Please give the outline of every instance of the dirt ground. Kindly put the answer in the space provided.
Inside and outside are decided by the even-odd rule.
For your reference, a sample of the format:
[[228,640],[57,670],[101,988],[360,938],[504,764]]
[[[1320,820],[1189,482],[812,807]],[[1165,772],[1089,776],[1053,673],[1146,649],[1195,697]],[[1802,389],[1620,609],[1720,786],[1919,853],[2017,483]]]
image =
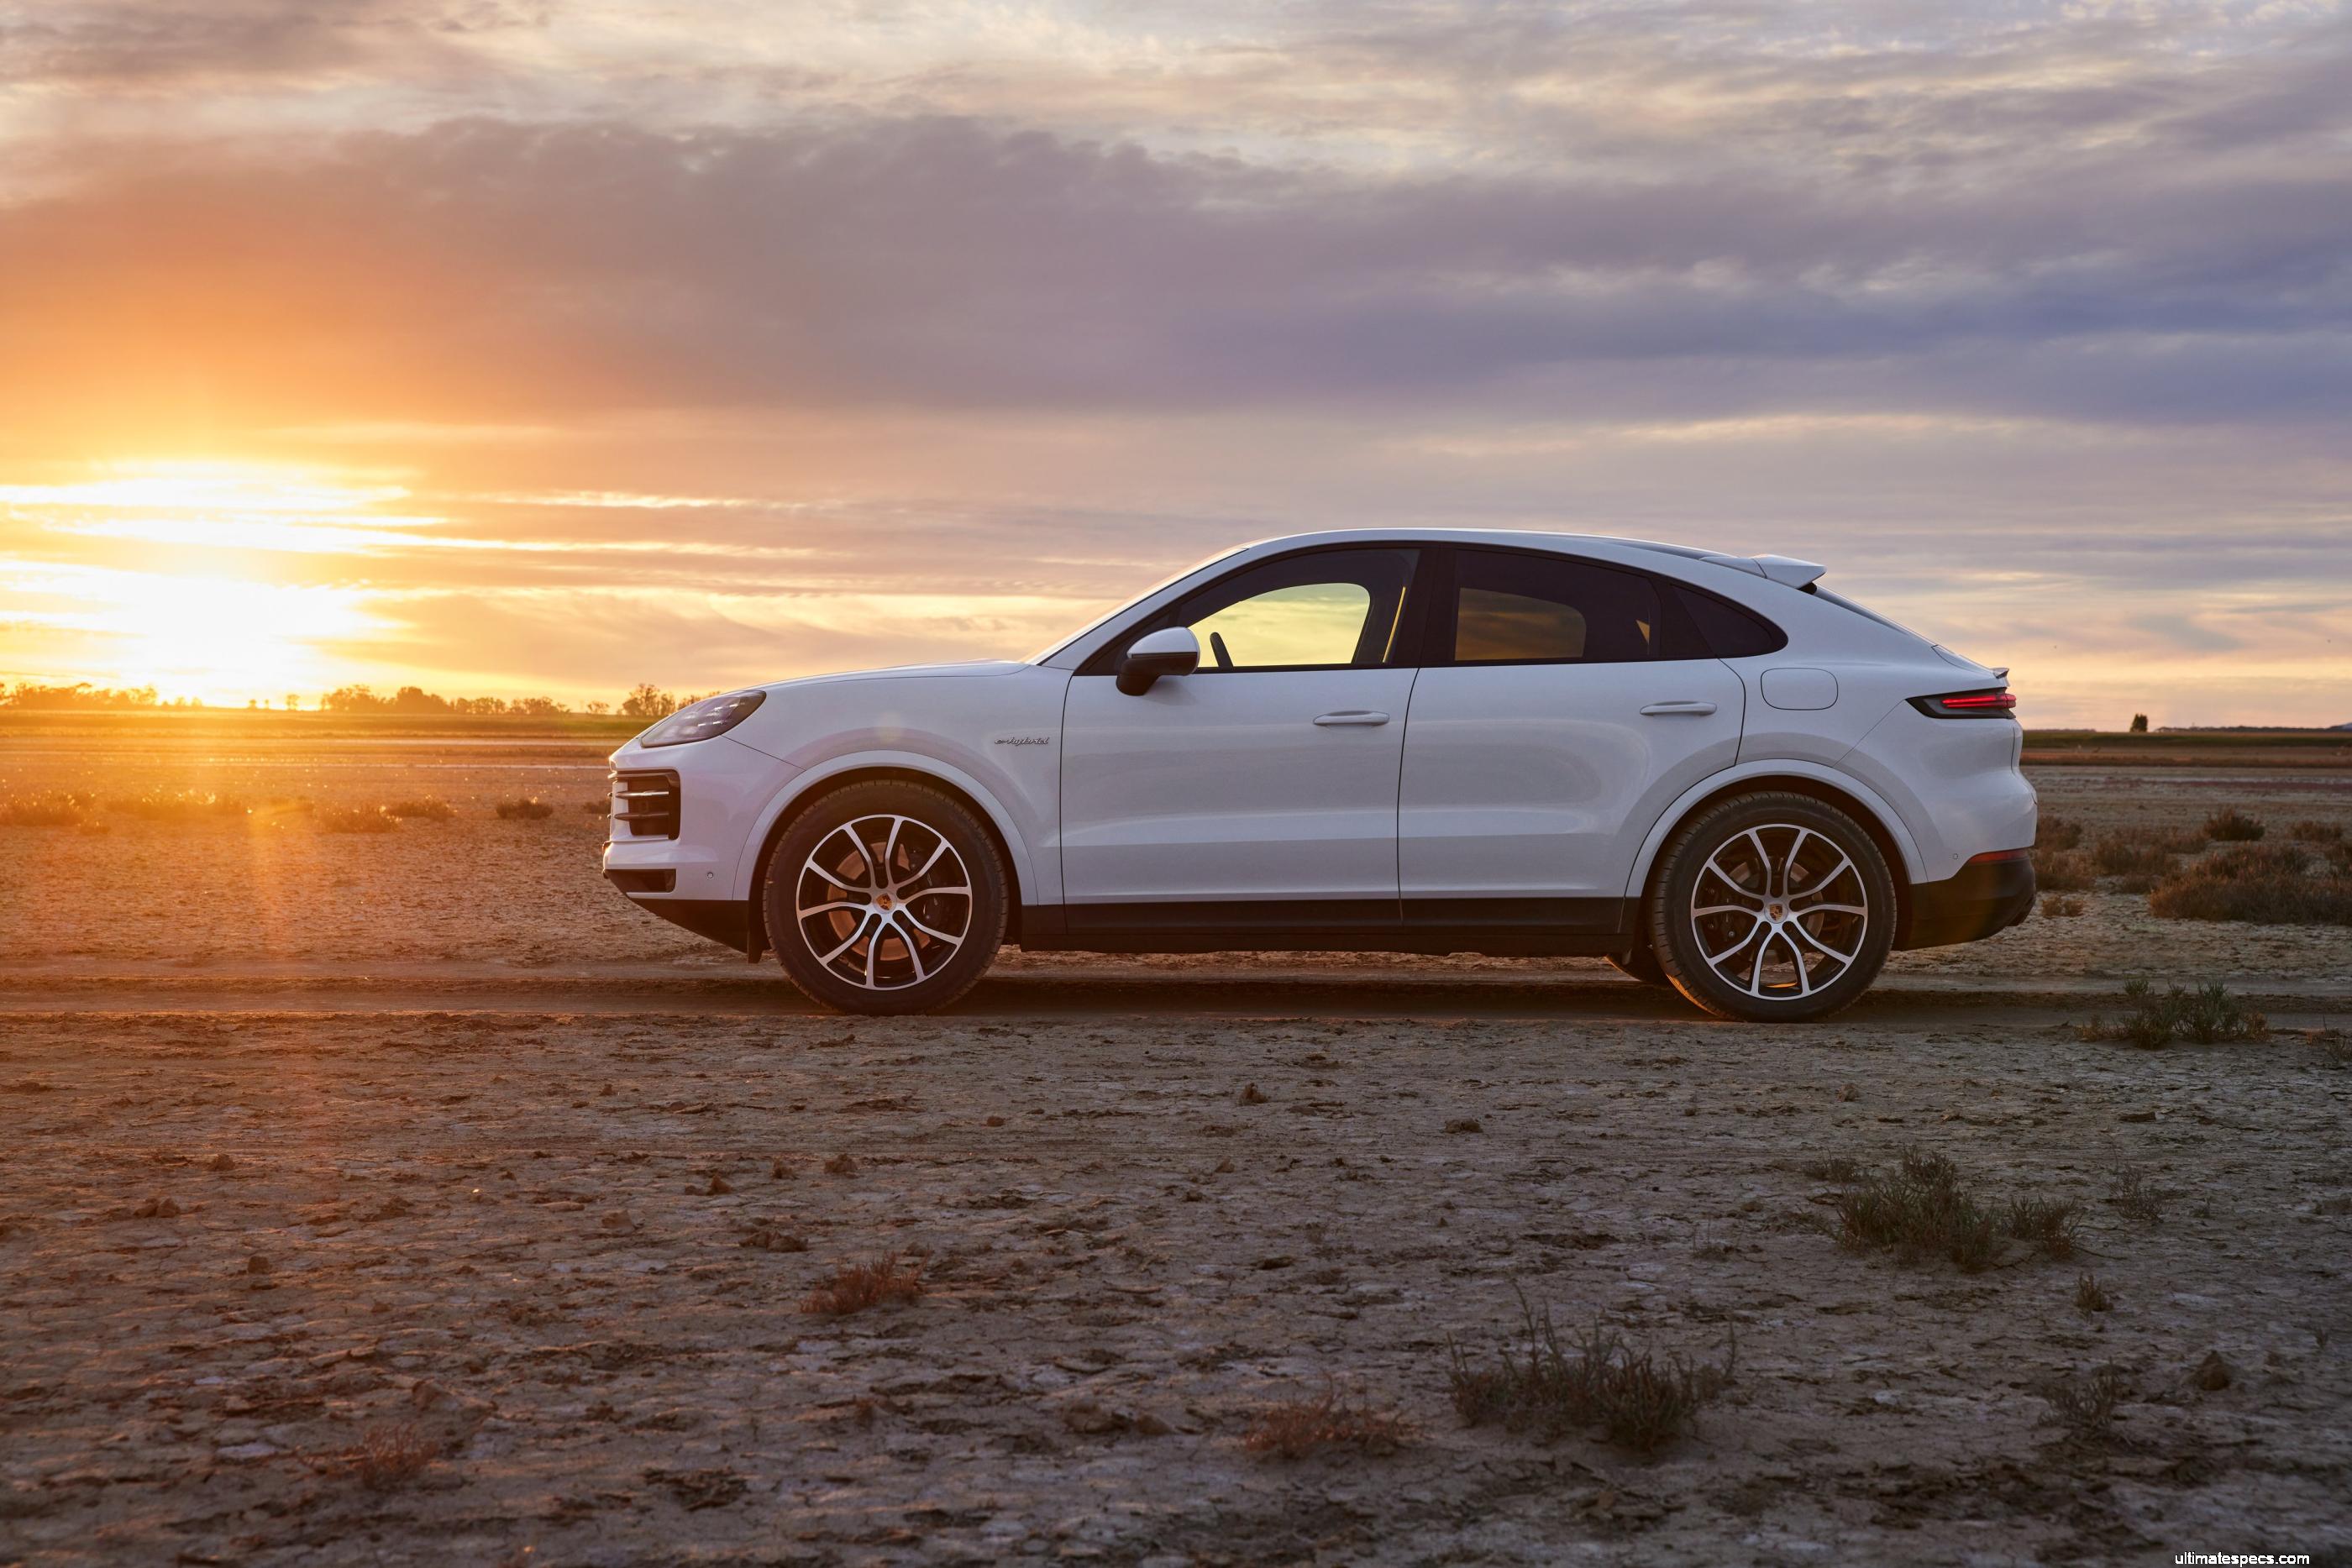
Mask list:
[[[328,834],[296,810],[221,821],[107,818],[108,830],[0,829],[12,886],[0,942],[0,1563],[842,1563],[1073,1558],[1109,1562],[2160,1563],[2179,1552],[2294,1552],[2352,1562],[2351,937],[2340,930],[2158,922],[2121,892],[1976,946],[1902,956],[1872,1002],[1822,1026],[1767,1030],[1707,1022],[1588,963],[1371,957],[1091,961],[1013,954],[961,1015],[855,1025],[797,1009],[774,978],[629,908],[595,876],[601,759],[577,745],[446,753],[356,743],[109,753],[85,743],[0,753],[0,791],[186,789],[344,805],[443,794],[462,815],[381,835]],[[1524,1298],[1570,1329],[1604,1319],[1656,1353],[1737,1364],[1695,1434],[1645,1459],[1575,1432],[1553,1442],[1460,1421],[1448,1396],[1448,1344],[1486,1355],[1516,1328]],[[1841,1248],[1822,1160],[1887,1164],[1910,1147],[1948,1155],[1983,1193],[2080,1204],[2077,1256],[2052,1260],[2012,1244],[1982,1273]],[[2038,775],[2046,809],[2102,830],[2183,825],[2225,801],[2273,821],[2352,819],[2352,781],[2336,775],[2070,767]],[[2268,1042],[2147,1051],[2079,1040],[2069,1026],[2136,977],[2231,980],[2281,1023]],[[1282,1460],[1244,1441],[1269,1406],[1330,1395],[1403,1417],[1411,1435],[1393,1450]],[[839,1265],[893,1257],[924,1281],[919,1299],[839,1318],[802,1308]],[[2104,1433],[2077,1434],[2056,1404],[2107,1368],[2119,1400]],[[546,821],[498,821],[490,803],[530,793],[559,804]],[[2086,1272],[2112,1304],[2077,1306]]]

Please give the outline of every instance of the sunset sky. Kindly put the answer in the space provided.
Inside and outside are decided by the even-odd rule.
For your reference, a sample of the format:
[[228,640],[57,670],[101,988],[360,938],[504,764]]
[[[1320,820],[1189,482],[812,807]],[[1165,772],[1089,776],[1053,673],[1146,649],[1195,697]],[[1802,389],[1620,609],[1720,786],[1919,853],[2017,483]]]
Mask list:
[[872,664],[1024,653],[1191,559],[1265,534],[1360,524],[1560,528],[1826,560],[1831,585],[1977,658],[2012,665],[2030,724],[2352,721],[2352,14],[2340,5],[1166,4],[721,3],[718,0],[0,0],[0,679],[87,679],[236,703],[342,684],[610,700],[641,679],[688,691]]

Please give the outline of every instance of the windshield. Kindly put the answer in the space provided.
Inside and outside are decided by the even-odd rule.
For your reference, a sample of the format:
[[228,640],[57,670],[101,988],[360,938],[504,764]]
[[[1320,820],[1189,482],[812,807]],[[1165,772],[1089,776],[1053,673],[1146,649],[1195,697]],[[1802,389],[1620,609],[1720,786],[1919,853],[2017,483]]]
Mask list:
[[1213,554],[1169,576],[1078,629],[1025,657],[1023,662],[1033,664],[1042,664],[1169,588],[1240,553],[1247,546],[1236,546]]

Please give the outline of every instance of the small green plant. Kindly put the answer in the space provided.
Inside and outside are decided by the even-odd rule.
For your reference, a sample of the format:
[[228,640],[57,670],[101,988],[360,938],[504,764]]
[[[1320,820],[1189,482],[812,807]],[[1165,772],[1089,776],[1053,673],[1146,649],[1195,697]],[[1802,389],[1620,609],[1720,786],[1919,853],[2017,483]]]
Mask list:
[[2209,815],[2203,824],[2203,832],[2208,839],[2221,842],[2251,842],[2263,839],[2266,830],[2263,822],[2240,811],[2235,807],[2225,807]]
[[496,806],[497,816],[502,820],[541,821],[552,816],[555,808],[551,804],[534,798],[521,800],[502,801]]
[[2175,985],[2159,998],[2144,978],[2126,983],[2123,995],[2132,1010],[2113,1022],[2096,1014],[2089,1023],[2076,1027],[2078,1037],[2087,1041],[2121,1041],[2149,1050],[2181,1040],[2208,1044],[2235,1040],[2261,1040],[2270,1037],[2269,1022],[2260,1011],[2247,1008],[2220,982],[2210,982],[2192,990]]
[[424,798],[394,802],[383,808],[386,814],[396,818],[439,821],[453,820],[457,814],[457,809],[449,803],[437,798]]
[[319,831],[336,833],[378,833],[393,831],[399,827],[398,820],[378,807],[319,807],[312,814],[312,820]]
[[1604,1322],[1561,1336],[1548,1310],[1539,1317],[1521,1296],[1521,1342],[1504,1343],[1490,1359],[1475,1359],[1448,1339],[1448,1372],[1454,1408],[1468,1426],[1494,1423],[1550,1441],[1596,1429],[1610,1442],[1639,1453],[1652,1453],[1695,1427],[1698,1411],[1736,1376],[1737,1339],[1732,1339],[1722,1364],[1694,1364],[1675,1354],[1661,1358],[1652,1350],[1635,1345]]

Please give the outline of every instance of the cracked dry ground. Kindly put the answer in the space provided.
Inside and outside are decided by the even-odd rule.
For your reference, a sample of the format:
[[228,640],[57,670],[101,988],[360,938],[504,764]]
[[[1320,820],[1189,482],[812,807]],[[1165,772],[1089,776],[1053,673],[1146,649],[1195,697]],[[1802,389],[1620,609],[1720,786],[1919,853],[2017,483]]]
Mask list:
[[[389,1017],[48,1016],[0,1021],[0,1562],[498,1563],[825,1563],[1076,1556],[1112,1561],[2156,1561],[2180,1548],[2320,1550],[2350,1540],[2347,1071],[2308,1039],[2148,1053],[1962,1017],[1944,1030],[1392,1023],[1066,1024],[412,1014]],[[1606,1312],[1656,1348],[1714,1357],[1737,1331],[1738,1378],[1694,1436],[1646,1463],[1577,1437],[1549,1446],[1456,1420],[1446,1394],[1448,1336],[1485,1347],[1517,1320],[1518,1290],[1572,1323]],[[1802,1167],[1834,1154],[1881,1161],[1909,1144],[1948,1154],[1992,1191],[2081,1200],[2082,1258],[2011,1259],[1979,1275],[1844,1252],[1819,1226],[1829,1189]],[[1337,1387],[1416,1424],[1402,1451],[1286,1462],[1249,1453],[1241,1438],[1266,1405]],[[835,1264],[893,1253],[921,1264],[923,1299],[835,1320],[797,1307]],[[2052,1421],[2049,1380],[2109,1364],[2124,1379],[2113,1440],[2085,1445]],[[352,1456],[366,1443],[405,1445],[422,1469],[373,1487]],[[2171,1193],[2152,1224],[2105,1201],[2119,1170]],[[2105,1313],[2075,1310],[2083,1267],[2114,1297]],[[2231,1373],[2221,1388],[2192,1375],[2217,1351]]]

